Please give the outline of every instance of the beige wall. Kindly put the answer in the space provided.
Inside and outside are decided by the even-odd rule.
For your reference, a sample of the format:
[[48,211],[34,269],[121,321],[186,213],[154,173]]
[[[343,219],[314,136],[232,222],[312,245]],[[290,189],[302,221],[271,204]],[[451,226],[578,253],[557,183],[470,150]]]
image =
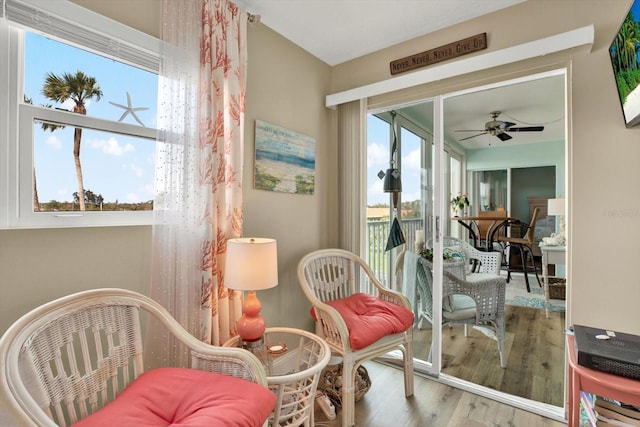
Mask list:
[[[337,240],[337,228],[335,216],[337,205],[336,138],[330,134],[331,110],[324,108],[324,97],[330,88],[330,67],[263,25],[248,27],[249,49],[249,68],[245,118],[245,163],[243,196],[244,200],[244,234],[276,238],[278,242],[279,274],[279,286],[259,294],[267,324],[292,326],[307,329],[312,328],[308,304],[298,284],[296,270],[298,260],[309,251],[335,245]],[[258,190],[253,189],[254,141],[254,127],[256,119],[268,122],[314,137],[316,141],[316,178],[314,195],[299,195]]]
[[[249,29],[249,77],[246,119],[245,186],[245,234],[278,238],[279,250],[280,286],[260,294],[268,323],[303,327],[309,326],[307,305],[298,289],[294,268],[301,255],[312,249],[334,245],[337,241],[337,142],[334,112],[324,109],[324,95],[388,78],[389,61],[486,31],[490,51],[577,28],[589,24],[595,24],[595,42],[591,53],[557,54],[371,99],[377,105],[453,90],[516,75],[563,66],[570,67],[571,117],[568,163],[570,256],[570,321],[640,333],[640,286],[633,267],[639,257],[637,224],[640,217],[639,185],[640,129],[625,129],[609,64],[607,48],[631,1],[571,0],[530,0],[505,10],[367,56],[332,69],[261,25]],[[110,229],[0,231],[0,333],[20,314],[42,302],[74,290],[103,286],[120,286],[143,291],[149,282],[150,227],[130,227]],[[317,138],[316,194],[310,197],[252,190],[254,119],[264,120]],[[100,4],[100,0],[76,0],[85,4]]]

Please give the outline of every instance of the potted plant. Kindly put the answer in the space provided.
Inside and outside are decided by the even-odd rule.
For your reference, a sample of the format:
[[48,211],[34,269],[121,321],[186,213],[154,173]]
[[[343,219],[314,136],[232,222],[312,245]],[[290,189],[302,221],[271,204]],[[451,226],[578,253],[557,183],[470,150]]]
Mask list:
[[463,211],[465,207],[469,207],[470,203],[468,198],[466,194],[458,194],[460,195],[454,197],[451,201],[451,205],[453,212],[458,214],[455,216],[463,216]]

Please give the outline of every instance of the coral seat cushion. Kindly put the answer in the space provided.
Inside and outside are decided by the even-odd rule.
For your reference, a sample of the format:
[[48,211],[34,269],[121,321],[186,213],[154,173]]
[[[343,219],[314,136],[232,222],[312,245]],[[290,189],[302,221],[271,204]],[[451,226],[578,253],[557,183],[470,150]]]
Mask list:
[[236,427],[261,426],[274,408],[276,400],[274,393],[265,387],[239,378],[195,369],[177,368],[160,368],[143,373],[122,392],[118,397],[103,408],[73,425],[82,427],[95,426],[133,426],[158,427],[175,426],[188,427],[215,426]]
[[364,293],[357,293],[346,298],[325,302],[340,313],[348,328],[351,347],[355,350],[366,347],[387,335],[403,332],[413,325],[414,315],[410,310],[398,305]]

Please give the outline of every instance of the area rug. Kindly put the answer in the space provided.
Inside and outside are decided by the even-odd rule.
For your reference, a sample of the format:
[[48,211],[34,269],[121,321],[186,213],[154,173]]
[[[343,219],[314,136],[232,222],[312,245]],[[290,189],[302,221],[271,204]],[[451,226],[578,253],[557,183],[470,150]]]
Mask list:
[[[527,292],[523,275],[512,274],[511,279],[506,287],[506,304],[516,306],[545,309],[544,289],[538,285],[535,276],[529,277],[531,292]],[[565,312],[565,300],[550,299],[550,311],[556,311]]]

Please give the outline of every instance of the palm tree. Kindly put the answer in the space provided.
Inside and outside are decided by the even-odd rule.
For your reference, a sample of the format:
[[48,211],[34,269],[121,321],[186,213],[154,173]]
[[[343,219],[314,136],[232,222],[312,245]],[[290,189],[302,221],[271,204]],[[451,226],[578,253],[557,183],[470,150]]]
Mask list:
[[[60,77],[53,73],[47,73],[42,91],[43,95],[55,102],[62,103],[70,99],[74,102],[73,112],[84,115],[86,115],[86,101],[95,98],[99,101],[102,96],[102,92],[95,79],[78,70],[75,74],[67,73],[63,73]],[[79,202],[81,211],[85,211],[84,190],[80,157],[80,152],[82,132],[82,128],[75,128],[73,153],[78,183]]]

